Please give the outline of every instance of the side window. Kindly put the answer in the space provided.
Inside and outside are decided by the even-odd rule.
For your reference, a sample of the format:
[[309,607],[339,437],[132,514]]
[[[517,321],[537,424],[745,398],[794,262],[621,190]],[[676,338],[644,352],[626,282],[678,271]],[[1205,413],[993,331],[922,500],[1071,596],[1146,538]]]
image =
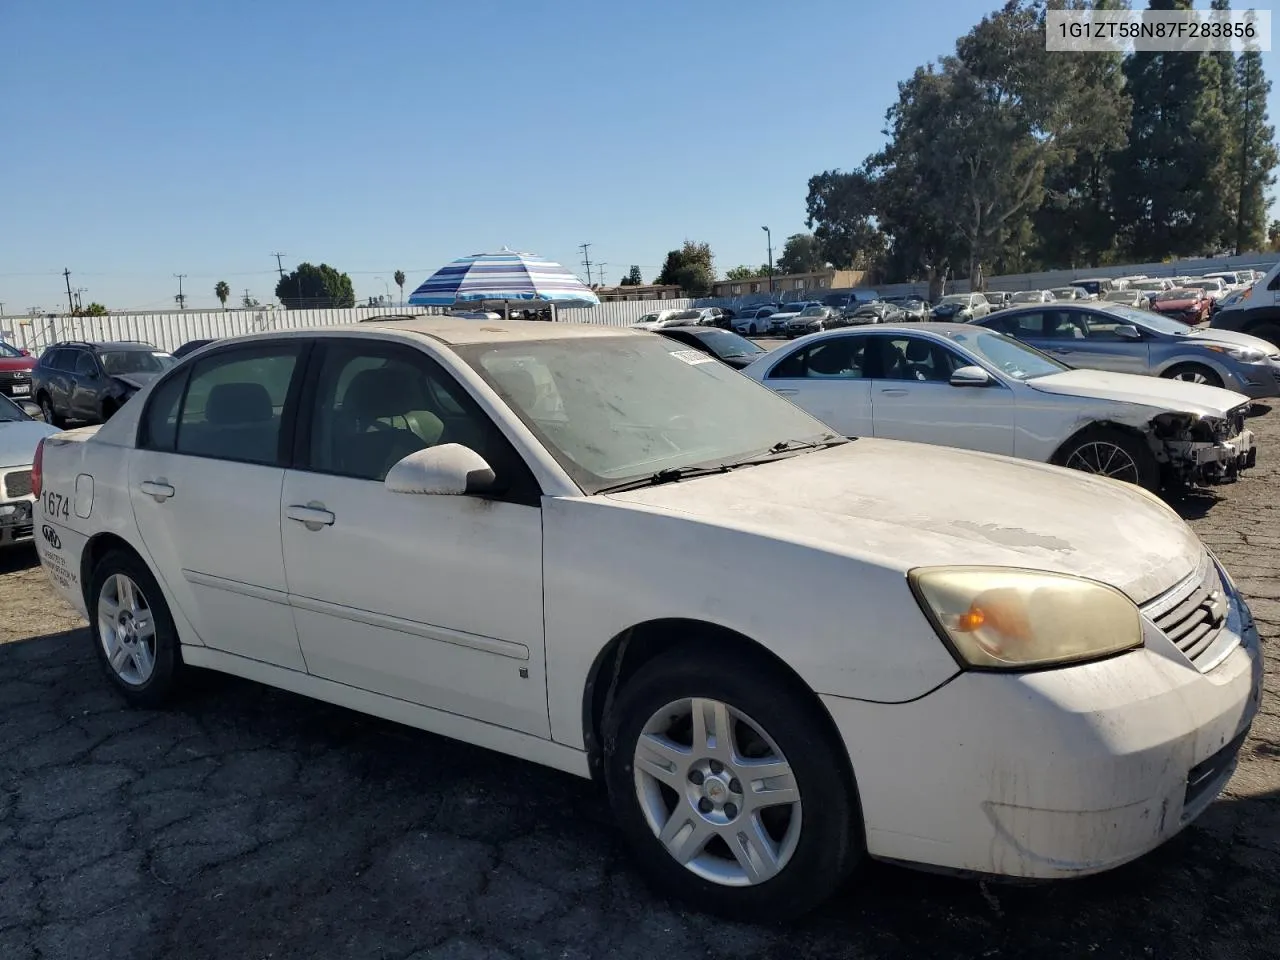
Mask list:
[[193,365],[177,428],[175,447],[176,453],[272,466],[279,462],[281,419],[301,348],[299,343],[216,354],[198,361]]
[[79,376],[86,377],[94,377],[97,373],[97,366],[96,362],[91,354],[85,351],[78,351],[76,355],[74,373]]
[[1087,339],[1098,341],[1118,341],[1122,339],[1115,334],[1115,327],[1127,324],[1123,319],[1106,315],[1083,313],[1077,316],[1082,323]]
[[1280,271],[1277,271],[1276,275],[1272,277],[1267,286],[1267,289],[1273,291],[1280,290]]
[[138,443],[141,448],[169,452],[174,450],[179,412],[187,377],[185,373],[167,379],[156,387],[149,397],[147,407],[141,419]]
[[881,337],[883,379],[924,382],[949,382],[954,369],[965,365],[959,356],[941,346],[930,341],[915,337]]
[[60,348],[46,350],[38,360],[40,366],[50,370],[56,370],[60,369],[59,359],[62,352]]
[[998,319],[985,325],[993,326],[1000,331],[1015,338],[1038,338],[1044,336],[1044,314],[1040,312],[1027,312],[1010,315],[997,314]]
[[792,379],[803,378],[805,374],[808,349],[801,349],[794,352],[773,367],[767,375],[767,379]]
[[866,376],[864,362],[866,358],[868,337],[843,336],[824,340],[807,348],[795,352],[774,367],[768,375],[768,379],[860,379]]
[[498,472],[506,455],[490,420],[438,364],[417,351],[367,341],[337,342],[325,347],[310,413],[310,430],[300,468],[371,481],[382,481],[392,466],[411,453],[440,444],[459,443],[477,450]]
[[1055,340],[1079,340],[1087,338],[1084,327],[1080,320],[1080,315],[1075,311],[1059,310],[1057,311],[1048,311],[1044,314],[1045,338]]

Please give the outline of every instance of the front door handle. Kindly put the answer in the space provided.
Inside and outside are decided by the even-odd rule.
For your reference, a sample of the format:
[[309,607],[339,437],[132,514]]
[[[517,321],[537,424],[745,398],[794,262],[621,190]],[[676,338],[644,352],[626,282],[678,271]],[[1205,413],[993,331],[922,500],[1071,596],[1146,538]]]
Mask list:
[[1066,348],[1050,348],[1049,352],[1053,354],[1062,355],[1068,355],[1074,351]]
[[798,394],[798,390],[793,388],[776,388],[775,392],[781,395],[785,395],[789,396]]
[[906,389],[896,388],[887,388],[879,390],[882,395],[898,397],[901,396],[905,396],[909,393]]
[[309,531],[317,531],[326,526],[332,526],[336,519],[334,514],[325,508],[323,504],[314,501],[305,505],[291,505],[287,508],[286,515],[288,519],[302,523]]
[[174,496],[176,492],[175,488],[166,481],[165,477],[154,480],[142,481],[139,485],[139,490],[144,494],[150,496],[158,502],[162,502]]

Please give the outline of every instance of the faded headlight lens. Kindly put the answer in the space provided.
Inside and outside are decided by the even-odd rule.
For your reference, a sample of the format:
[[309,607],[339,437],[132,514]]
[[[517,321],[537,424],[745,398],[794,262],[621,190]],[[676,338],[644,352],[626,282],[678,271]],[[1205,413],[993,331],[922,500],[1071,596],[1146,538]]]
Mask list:
[[1260,362],[1266,358],[1266,354],[1260,350],[1251,347],[1230,345],[1214,344],[1208,346],[1209,351],[1225,354],[1241,362],[1254,363]]
[[1038,571],[995,567],[941,567],[917,569],[908,574],[912,587],[925,610],[962,662],[979,669],[1020,670],[1096,659],[1140,646],[1143,639],[1139,608],[1119,590],[1100,583],[1071,576]]

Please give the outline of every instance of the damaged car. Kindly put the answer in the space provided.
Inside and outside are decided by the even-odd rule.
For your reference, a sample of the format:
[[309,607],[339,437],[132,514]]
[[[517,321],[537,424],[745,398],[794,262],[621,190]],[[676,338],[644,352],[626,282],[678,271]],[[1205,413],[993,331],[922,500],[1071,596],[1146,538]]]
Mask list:
[[56,427],[63,427],[70,421],[92,424],[105,423],[126,402],[145,385],[167,370],[176,362],[172,355],[149,343],[136,341],[113,341],[105,342],[66,341],[53,344],[42,353],[32,372],[32,395],[42,412],[46,422]]
[[848,437],[871,436],[956,447],[1056,464],[1137,484],[1150,490],[1231,482],[1257,462],[1255,436],[1244,424],[1251,398],[1226,389],[1182,381],[1071,368],[1009,336],[975,325],[927,323],[832,331],[805,337],[752,363],[742,372],[785,396]]

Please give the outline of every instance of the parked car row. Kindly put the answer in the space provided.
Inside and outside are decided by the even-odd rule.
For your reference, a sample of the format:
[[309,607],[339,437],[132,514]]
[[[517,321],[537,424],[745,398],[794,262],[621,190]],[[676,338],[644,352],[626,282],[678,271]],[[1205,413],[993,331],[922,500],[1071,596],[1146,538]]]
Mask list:
[[661,893],[733,917],[772,922],[797,916],[828,899],[867,856],[944,871],[1048,879],[1097,873],[1146,854],[1198,817],[1225,786],[1259,706],[1263,672],[1258,631],[1229,574],[1183,521],[1148,490],[1164,478],[1225,479],[1253,461],[1241,394],[1205,385],[1072,369],[980,324],[878,324],[815,332],[760,356],[740,374],[703,351],[720,330],[697,324],[656,330],[420,317],[267,333],[210,344],[159,373],[104,424],[41,439],[32,477],[39,557],[56,592],[84,615],[105,677],[128,701],[153,710],[180,693],[187,667],[220,670],[598,780],[637,864]]

